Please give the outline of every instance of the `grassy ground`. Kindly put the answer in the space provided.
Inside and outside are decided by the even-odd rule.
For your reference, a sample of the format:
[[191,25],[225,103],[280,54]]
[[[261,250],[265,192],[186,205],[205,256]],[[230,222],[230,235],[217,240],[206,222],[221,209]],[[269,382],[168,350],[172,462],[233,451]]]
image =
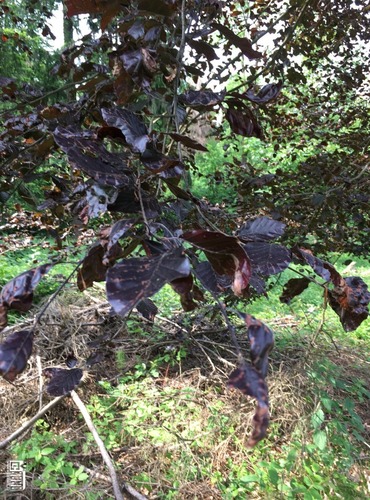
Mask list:
[[[81,295],[70,288],[51,306],[38,332],[34,354],[40,353],[42,367],[62,365],[71,353],[81,362],[98,349],[105,359],[93,367],[78,392],[86,404],[122,478],[150,499],[327,499],[364,499],[370,496],[369,458],[370,454],[370,333],[368,320],[356,332],[344,333],[336,315],[324,310],[320,290],[311,286],[289,306],[280,303],[278,297],[284,283],[291,277],[289,270],[272,286],[268,301],[262,299],[240,308],[265,321],[275,331],[276,345],[272,352],[268,380],[271,405],[271,423],[267,438],[252,450],[244,447],[251,430],[254,401],[226,388],[226,381],[235,364],[235,355],[230,347],[227,330],[220,317],[207,308],[188,314],[181,313],[178,299],[167,286],[154,298],[160,307],[160,315],[152,326],[134,314],[126,321],[111,316],[100,285]],[[85,498],[89,500],[114,498],[108,475],[94,441],[70,398],[66,398],[40,421],[34,429],[0,456],[0,464],[10,458],[25,460],[27,467],[27,496],[35,498]],[[39,385],[37,359],[33,356],[28,370],[18,380],[15,388],[1,381],[0,394],[5,410],[0,415],[0,441],[38,411]],[[359,274],[369,283],[368,262],[355,259],[357,269],[350,274]],[[241,346],[248,350],[245,327],[234,317]],[[344,271],[348,256],[338,263],[338,270]]]

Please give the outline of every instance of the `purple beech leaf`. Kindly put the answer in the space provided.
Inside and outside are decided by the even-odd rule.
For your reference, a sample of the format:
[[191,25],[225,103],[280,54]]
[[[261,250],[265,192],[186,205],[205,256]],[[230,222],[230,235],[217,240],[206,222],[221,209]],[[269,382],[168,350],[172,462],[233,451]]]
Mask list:
[[183,135],[176,133],[171,133],[169,134],[175,141],[179,142],[188,148],[197,150],[205,152],[208,152],[208,149],[204,146],[198,142],[184,135]]
[[184,311],[188,312],[197,309],[198,305],[195,300],[203,300],[203,295],[199,288],[194,284],[193,278],[191,274],[188,276],[183,278],[179,278],[170,282],[170,285],[174,291],[180,295],[180,300]]
[[102,108],[102,115],[106,123],[110,126],[120,129],[126,140],[129,145],[132,146],[133,151],[143,153],[147,147],[147,144],[149,140],[148,130],[144,123],[140,120],[138,116],[132,112],[126,109],[112,108],[114,109]]
[[370,294],[366,283],[359,277],[347,277],[337,286],[332,290],[328,291],[329,304],[339,317],[344,328],[347,332],[356,330],[364,320],[366,320],[369,315],[368,305],[370,301]]
[[262,139],[263,134],[260,126],[253,112],[248,108],[244,106],[240,106],[236,107],[230,105],[226,113],[226,118],[230,125],[232,131],[237,134],[246,137],[256,137]]
[[308,287],[311,282],[308,278],[304,277],[300,278],[293,278],[288,281],[284,286],[283,291],[279,299],[282,303],[290,304],[291,300],[295,297],[299,295]]
[[58,127],[54,132],[54,138],[59,147],[67,154],[69,161],[73,168],[81,170],[99,184],[103,186],[112,186],[116,187],[133,186],[134,182],[132,174],[128,169],[126,165],[127,155],[122,153],[110,153],[97,139],[95,135],[73,127],[64,128]]
[[67,16],[70,17],[81,14],[101,15],[101,21],[100,25],[102,32],[106,29],[111,20],[119,14],[125,5],[125,3],[121,0],[111,0],[108,2],[105,0],[85,0],[81,1],[69,0],[65,0],[65,5],[67,9]]
[[267,375],[268,365],[268,356],[274,344],[274,339],[273,332],[261,321],[248,314],[240,314],[246,323],[248,336],[250,343],[250,355],[252,362],[252,364],[262,375],[264,379]]
[[215,272],[209,261],[203,261],[198,264],[194,270],[194,273],[196,277],[205,289],[212,293],[217,294],[225,291],[225,288],[221,285],[219,277]]
[[33,299],[33,293],[35,288],[41,279],[53,266],[53,264],[45,264],[29,270],[19,275],[4,285],[0,294],[0,331],[7,326],[7,314],[9,308],[21,312],[26,312],[31,308]]
[[223,101],[227,91],[216,93],[212,91],[208,90],[202,90],[198,91],[194,90],[190,90],[179,96],[179,101],[187,106],[202,109],[208,109],[212,108]]
[[108,255],[105,249],[107,243],[103,242],[100,242],[95,244],[91,247],[80,268],[77,274],[77,285],[80,291],[83,291],[92,286],[95,281],[105,281],[108,266],[115,262],[122,254],[122,250],[118,242],[111,246]]
[[65,369],[54,367],[43,369],[43,373],[45,377],[50,378],[49,382],[46,386],[46,390],[49,395],[57,397],[65,395],[69,393],[77,387],[80,383],[82,379],[83,375],[83,370],[79,368]]
[[230,43],[240,49],[242,53],[250,59],[255,59],[260,58],[264,55],[262,53],[253,49],[252,44],[250,40],[246,38],[242,38],[237,35],[227,27],[219,23],[212,23],[212,27],[216,29],[223,35],[227,38]]
[[86,360],[86,367],[90,368],[92,366],[99,363],[105,359],[105,356],[103,352],[99,351],[97,351],[89,356]]
[[141,156],[141,161],[146,168],[151,172],[155,174],[159,174],[159,177],[166,179],[173,178],[180,178],[185,170],[185,166],[179,159],[175,158],[170,158],[164,155],[153,149],[148,148]]
[[185,277],[190,274],[190,264],[182,248],[177,248],[173,250],[154,257],[146,258],[137,258],[127,259],[117,264],[108,270],[106,287],[107,291],[107,297],[109,302],[117,314],[124,316],[143,299],[150,297],[160,290],[164,285],[178,278]]
[[235,295],[242,296],[248,286],[251,273],[251,264],[248,256],[236,237],[226,235],[222,233],[214,231],[199,230],[187,231],[182,236],[183,239],[199,249],[203,250],[206,256],[216,273],[222,275],[228,275],[232,277],[233,283],[232,287]]
[[260,372],[252,366],[245,363],[244,365],[236,369],[230,374],[228,382],[228,387],[239,389],[245,395],[255,398],[257,401],[257,406],[253,420],[253,431],[247,442],[247,447],[253,447],[265,437],[269,422],[269,412],[268,391],[267,386]]
[[139,0],[138,5],[139,10],[145,13],[148,13],[166,17],[170,17],[174,14],[175,10],[175,3],[167,2],[163,0]]
[[257,104],[264,104],[276,98],[280,92],[283,85],[282,81],[275,84],[268,84],[261,88],[257,95],[256,95],[252,89],[250,89],[244,94],[247,99]]
[[253,271],[264,276],[270,276],[281,272],[287,268],[290,264],[292,259],[291,251],[284,246],[262,242],[252,242],[243,245],[243,247],[249,257]]
[[22,331],[15,332],[9,335],[0,346],[0,375],[6,380],[13,382],[18,374],[24,371],[27,365],[27,362],[31,355],[32,351],[34,334],[32,330],[20,330]]
[[[114,203],[108,205],[108,210],[111,212],[117,212],[129,214],[141,214],[142,212],[141,204],[136,189],[128,189],[126,190],[119,191],[118,195]],[[156,198],[148,193],[141,189],[141,196],[144,209],[147,218],[154,218],[161,213],[161,208]]]
[[116,254],[115,245],[118,243],[119,239],[126,235],[126,234],[136,223],[139,219],[121,219],[114,224],[111,228],[108,239],[108,243],[103,257],[102,262],[105,266],[109,264],[109,260],[111,256]]
[[343,281],[343,279],[340,274],[333,265],[314,256],[311,251],[306,249],[300,248],[293,248],[293,255],[297,257],[300,261],[309,265],[314,271],[318,275],[326,281],[330,281],[336,286],[340,286]]
[[241,226],[237,233],[238,237],[244,241],[266,241],[277,238],[285,233],[284,232],[286,226],[284,223],[262,216],[264,217],[259,217],[253,220],[248,221]]
[[265,381],[268,368],[268,355],[272,348],[274,343],[273,333],[266,325],[259,320],[248,314],[239,313],[246,323],[248,335],[250,342],[250,354],[252,365],[245,363],[231,373],[229,377],[228,386],[239,389],[244,394],[252,397],[257,400],[257,406],[255,414],[253,418],[253,431],[247,443],[247,447],[252,447],[265,437],[267,428],[269,423],[269,406],[267,385]]
[[73,355],[71,355],[73,354],[69,355],[65,361],[65,363],[68,368],[72,368],[76,367],[76,366],[78,362],[77,358]]
[[208,61],[213,61],[211,60],[219,59],[215,50],[211,45],[206,42],[202,40],[196,40],[192,39],[189,35],[186,38],[188,45],[198,53],[204,55]]
[[149,321],[154,322],[155,317],[158,312],[158,308],[154,302],[150,299],[149,298],[145,298],[140,301],[136,306],[137,311],[145,318]]

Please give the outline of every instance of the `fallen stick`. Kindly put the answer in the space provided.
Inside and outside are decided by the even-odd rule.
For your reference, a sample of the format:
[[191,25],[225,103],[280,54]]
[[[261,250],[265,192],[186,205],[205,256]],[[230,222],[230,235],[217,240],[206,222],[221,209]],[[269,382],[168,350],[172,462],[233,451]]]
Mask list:
[[0,449],[6,448],[10,443],[21,435],[27,430],[39,419],[50,409],[56,405],[60,400],[64,398],[64,396],[59,396],[51,401],[40,410],[36,415],[26,422],[19,428],[4,440],[0,444]]
[[[83,416],[87,426],[92,434],[97,444],[103,459],[107,466],[110,476],[116,500],[124,500],[124,499],[114,465],[106,448],[96,429],[88,411],[86,407],[74,389],[71,393],[71,397]],[[131,486],[123,482],[122,487],[125,491],[127,493],[138,500],[146,500],[146,497],[141,494]]]

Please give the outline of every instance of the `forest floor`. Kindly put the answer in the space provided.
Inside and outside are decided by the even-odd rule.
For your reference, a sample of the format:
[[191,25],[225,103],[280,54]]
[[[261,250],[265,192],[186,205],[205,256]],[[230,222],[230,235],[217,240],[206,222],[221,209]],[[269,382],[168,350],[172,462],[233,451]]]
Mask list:
[[[350,335],[334,338],[331,331],[318,332],[315,324],[292,314],[271,318],[267,323],[275,331],[276,345],[271,354],[268,380],[271,409],[271,423],[266,439],[253,449],[246,448],[254,409],[254,401],[226,387],[227,378],[235,366],[235,354],[230,347],[227,329],[211,308],[185,315],[178,310],[150,322],[133,313],[127,321],[112,315],[99,285],[82,294],[70,287],[51,304],[38,329],[34,350],[27,370],[12,384],[1,381],[0,442],[6,438],[52,398],[44,393],[41,371],[50,366],[66,367],[66,363],[82,367],[89,356],[99,353],[100,362],[90,367],[78,392],[86,405],[122,479],[148,499],[315,498],[367,498],[370,493],[370,348],[367,339],[353,339]],[[27,470],[26,498],[113,498],[110,478],[98,449],[71,398],[67,396],[45,415],[35,427],[0,453],[0,464],[12,459],[25,459]],[[243,349],[248,350],[245,326],[237,324],[238,337]],[[170,292],[166,291],[161,300],[168,306]],[[7,492],[5,498],[14,498]]]

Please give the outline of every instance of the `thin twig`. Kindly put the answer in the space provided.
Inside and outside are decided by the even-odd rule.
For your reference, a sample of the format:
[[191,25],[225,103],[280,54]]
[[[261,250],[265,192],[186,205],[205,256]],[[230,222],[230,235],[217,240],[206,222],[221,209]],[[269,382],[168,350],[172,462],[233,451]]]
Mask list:
[[38,391],[39,397],[39,411],[41,411],[42,407],[42,401],[43,392],[42,394],[43,386],[42,366],[41,358],[39,354],[37,354],[36,357],[36,361],[38,373],[39,385],[39,393]]
[[64,287],[65,287],[71,278],[75,273],[83,262],[84,260],[85,259],[81,259],[77,264],[70,274],[68,276],[61,284],[58,288],[48,300],[35,317],[34,326],[33,328],[35,328],[46,311],[51,304],[56,298]]
[[212,294],[219,307],[220,310],[225,320],[230,336],[233,345],[236,350],[238,361],[241,364],[245,363],[243,353],[236,335],[236,331],[235,327],[231,322],[229,318],[227,313],[225,304],[221,302],[215,294]]
[[38,420],[49,410],[56,405],[59,401],[66,396],[59,396],[51,401],[40,410],[36,415],[26,422],[19,428],[4,440],[0,444],[0,449],[6,448],[10,443],[21,435],[26,431]]
[[137,187],[137,191],[141,209],[144,223],[146,230],[147,236],[150,236],[150,229],[148,221],[146,215],[144,207],[141,189],[140,172],[139,166],[138,168]]

